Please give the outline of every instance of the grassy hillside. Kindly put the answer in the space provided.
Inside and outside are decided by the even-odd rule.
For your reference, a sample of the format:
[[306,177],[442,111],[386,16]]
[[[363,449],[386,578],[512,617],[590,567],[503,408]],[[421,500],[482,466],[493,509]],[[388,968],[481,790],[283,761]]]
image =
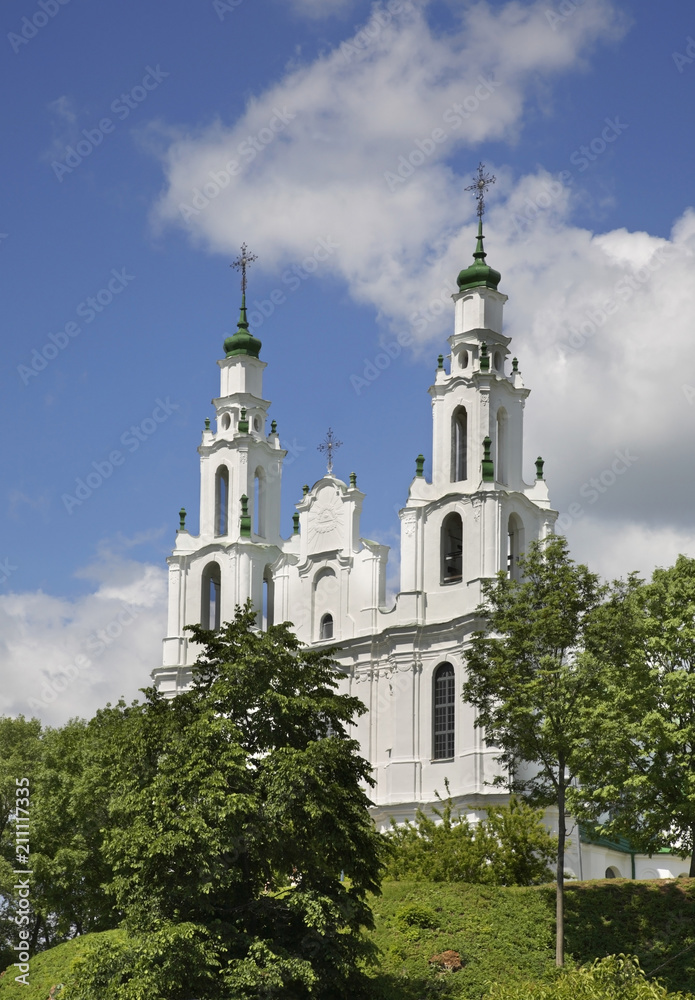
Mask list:
[[[29,986],[15,982],[14,978],[18,973],[18,969],[10,968],[0,975],[0,999],[5,1000],[48,1000],[51,989],[61,984],[69,984],[72,980],[71,967],[96,940],[121,936],[121,931],[109,931],[99,934],[85,935],[41,953],[30,961]],[[58,989],[56,1000],[61,996]]]
[[[403,882],[385,884],[383,896],[373,904],[377,925],[374,937],[383,954],[380,968],[375,974],[375,994],[380,992],[390,1000],[420,1000],[425,996],[445,995],[475,1000],[484,995],[486,983],[554,978],[554,887],[512,888]],[[568,884],[566,898],[566,940],[569,959],[581,964],[606,955],[621,952],[635,954],[647,973],[655,972],[669,989],[695,992],[695,880],[680,879],[676,882],[613,880]],[[464,969],[453,974],[438,975],[429,967],[429,958],[450,948],[460,953]],[[408,909],[416,904],[426,909],[420,918]]]
[[[456,997],[477,1000],[484,995],[487,983],[550,980],[554,977],[554,887],[502,888],[468,885],[386,882],[382,896],[374,901],[376,927],[373,938],[381,951],[380,965],[373,970],[374,1000],[423,1000],[430,997]],[[645,970],[660,977],[669,989],[695,992],[695,880],[637,882],[618,880],[569,884],[567,894],[567,948],[572,961],[583,963],[608,954],[624,952],[636,955]],[[61,945],[32,959],[29,988],[14,983],[15,970],[8,970],[0,979],[0,1000],[48,1000],[51,987],[71,980],[71,965],[92,939],[107,935],[94,935]],[[446,950],[459,952],[463,966],[461,972],[440,974],[430,969],[429,958]]]

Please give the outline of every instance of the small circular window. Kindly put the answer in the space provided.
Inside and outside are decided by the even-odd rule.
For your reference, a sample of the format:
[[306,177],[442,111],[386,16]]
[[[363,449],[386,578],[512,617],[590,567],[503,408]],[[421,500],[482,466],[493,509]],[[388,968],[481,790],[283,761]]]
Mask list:
[[223,430],[229,429],[231,423],[231,419],[229,413],[224,413],[221,419],[221,426]]
[[464,369],[468,367],[469,357],[468,352],[464,350],[460,356],[460,366]]
[[254,430],[258,432],[261,428],[261,422],[260,417],[256,416],[255,418],[254,416]]

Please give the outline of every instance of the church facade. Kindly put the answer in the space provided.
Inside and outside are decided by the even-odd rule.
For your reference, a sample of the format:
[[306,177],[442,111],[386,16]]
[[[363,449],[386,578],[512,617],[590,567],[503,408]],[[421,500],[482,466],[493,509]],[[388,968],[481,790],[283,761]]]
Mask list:
[[[283,539],[280,528],[283,449],[263,393],[260,342],[248,329],[244,294],[237,332],[225,340],[214,425],[207,421],[199,449],[201,468],[199,535],[187,532],[183,516],[169,564],[168,625],[161,666],[152,672],[159,691],[171,695],[186,688],[198,651],[183,628],[198,621],[210,629],[233,617],[235,607],[251,598],[263,625],[290,620],[299,638],[310,645],[337,646],[345,691],[359,697],[369,711],[358,720],[354,733],[372,766],[376,786],[370,791],[375,821],[382,830],[435,802],[447,782],[455,802],[474,817],[507,797],[489,784],[499,769],[469,706],[461,700],[466,647],[475,628],[483,581],[502,571],[516,576],[519,556],[530,542],[552,534],[557,514],[551,506],[540,457],[530,482],[524,481],[524,408],[529,394],[502,326],[506,296],[498,290],[501,275],[486,263],[481,220],[473,263],[459,274],[453,299],[454,326],[446,359],[441,354],[430,390],[433,424],[431,482],[423,476],[424,456],[418,456],[401,516],[400,587],[393,606],[386,606],[387,547],[360,537],[360,517],[364,498],[353,473],[347,484],[333,475],[329,451],[328,473],[305,492],[295,507],[292,536]],[[635,857],[626,845],[584,842],[570,822],[567,869],[577,877],[671,877],[687,870],[687,862],[671,856]]]

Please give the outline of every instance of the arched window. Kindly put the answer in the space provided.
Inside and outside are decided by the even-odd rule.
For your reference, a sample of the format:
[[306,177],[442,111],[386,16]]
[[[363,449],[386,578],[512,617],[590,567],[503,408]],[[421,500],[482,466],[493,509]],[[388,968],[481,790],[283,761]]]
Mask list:
[[226,466],[219,466],[216,472],[215,479],[215,534],[219,536],[228,534],[229,485],[229,474]]
[[266,566],[263,577],[263,608],[262,612],[263,622],[263,629],[266,630],[274,624],[274,583],[270,566]]
[[496,478],[499,483],[507,484],[507,462],[508,458],[507,453],[508,445],[507,436],[507,412],[502,406],[497,410],[496,421],[496,446],[494,459],[495,463]]
[[512,513],[508,519],[507,536],[507,574],[510,579],[519,580],[520,578],[518,562],[519,558],[523,551],[524,541],[524,532],[523,523],[519,515]]
[[621,873],[619,869],[615,866],[609,866],[605,871],[605,879],[621,878]]
[[264,470],[259,467],[255,473],[254,507],[255,517],[255,534],[261,537],[265,537],[265,505],[266,497],[265,488],[266,482]]
[[462,406],[456,409],[452,416],[452,434],[451,438],[452,450],[451,480],[455,482],[467,480],[467,410]]
[[433,760],[454,758],[455,716],[455,676],[453,666],[449,663],[442,663],[435,671],[433,681]]
[[210,563],[205,568],[202,575],[201,598],[201,623],[204,629],[219,630],[221,622],[220,608],[221,598],[221,581],[220,568],[217,563]]
[[[340,603],[338,591],[338,581],[334,570],[329,567],[325,567],[319,571],[314,579],[313,588],[312,633],[317,640],[326,639],[335,637],[335,623],[333,614],[327,610],[340,608]],[[324,633],[330,620],[330,635]]]
[[461,516],[456,512],[451,512],[443,519],[441,533],[441,584],[460,582],[462,578],[463,560],[462,542],[463,538],[463,525]]

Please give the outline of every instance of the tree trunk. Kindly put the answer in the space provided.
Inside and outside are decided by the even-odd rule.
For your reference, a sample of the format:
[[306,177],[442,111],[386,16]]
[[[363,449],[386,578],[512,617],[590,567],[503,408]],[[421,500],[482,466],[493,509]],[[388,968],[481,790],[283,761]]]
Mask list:
[[558,795],[558,846],[557,869],[556,904],[556,967],[564,967],[564,863],[566,831],[565,826],[565,799],[564,764],[560,765],[559,772]]
[[695,825],[691,831],[691,837],[692,849],[690,866],[689,873],[689,877],[691,878],[695,877]]
[[36,913],[34,927],[33,926],[31,937],[29,941],[29,951],[32,955],[36,953],[36,948],[38,940],[39,932],[41,925],[43,919],[41,913]]

